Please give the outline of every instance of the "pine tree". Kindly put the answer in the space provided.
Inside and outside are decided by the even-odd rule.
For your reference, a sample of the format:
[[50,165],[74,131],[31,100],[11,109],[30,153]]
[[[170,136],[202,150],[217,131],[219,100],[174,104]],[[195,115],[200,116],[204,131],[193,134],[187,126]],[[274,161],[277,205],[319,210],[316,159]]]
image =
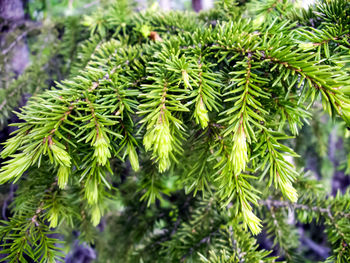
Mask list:
[[[22,121],[10,139],[5,142],[1,155],[4,161],[0,170],[0,184],[15,183],[18,187],[12,206],[12,216],[9,221],[1,221],[0,234],[3,248],[1,252],[9,262],[59,262],[68,248],[72,229],[79,229],[79,239],[96,244],[99,262],[272,262],[283,260],[290,262],[306,262],[299,240],[296,223],[319,223],[325,228],[331,253],[325,262],[350,262],[350,191],[331,196],[322,184],[295,164],[300,157],[295,151],[295,141],[302,127],[312,121],[313,109],[319,106],[335,121],[350,125],[349,33],[350,29],[350,3],[346,0],[320,1],[306,11],[297,8],[289,1],[255,0],[245,5],[223,0],[212,10],[199,13],[173,11],[165,13],[158,12],[155,6],[143,12],[133,12],[133,7],[122,1],[84,17],[82,25],[64,22],[65,34],[58,52],[64,52],[61,70],[67,78],[56,82],[51,88],[35,94],[17,114]],[[263,230],[272,241],[276,256],[258,246],[257,236]],[[15,88],[21,84],[19,79],[10,84]],[[44,72],[32,72],[38,78]]]

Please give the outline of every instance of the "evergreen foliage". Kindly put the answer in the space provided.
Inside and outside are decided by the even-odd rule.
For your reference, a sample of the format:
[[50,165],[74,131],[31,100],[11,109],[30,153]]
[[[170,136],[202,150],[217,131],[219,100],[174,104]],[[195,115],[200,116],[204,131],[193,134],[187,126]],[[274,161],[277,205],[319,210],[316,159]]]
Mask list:
[[[95,242],[99,262],[113,262],[113,258],[125,262],[273,262],[280,260],[291,262],[306,262],[299,247],[299,235],[294,224],[317,222],[324,225],[333,254],[325,262],[350,262],[350,191],[330,197],[322,184],[295,167],[294,162],[299,156],[292,146],[304,124],[311,122],[312,109],[321,103],[324,112],[350,126],[349,31],[349,2],[345,0],[321,1],[307,11],[300,11],[288,1],[256,1],[239,6],[231,1],[223,0],[212,10],[201,13],[177,12],[160,13],[155,8],[136,13],[124,0],[106,8],[98,10],[83,20],[84,27],[68,18],[64,25],[64,34],[56,49],[50,50],[46,58],[37,62],[42,67],[60,54],[64,81],[58,76],[52,88],[36,93],[17,114],[22,121],[1,152],[0,184],[15,183],[19,186],[12,207],[13,214],[10,221],[1,221],[0,232],[3,248],[0,252],[11,262],[53,262],[61,260],[65,249],[55,232],[68,237],[70,231],[78,227],[81,240]],[[26,84],[40,80],[40,90],[47,85],[53,73],[40,70],[34,63],[24,75],[11,83],[12,90],[20,89],[22,78]],[[276,256],[258,246],[256,237],[264,228],[279,252]],[[106,223],[104,233],[95,228],[103,216]],[[1,111],[4,119],[14,104],[9,104],[7,111]]]

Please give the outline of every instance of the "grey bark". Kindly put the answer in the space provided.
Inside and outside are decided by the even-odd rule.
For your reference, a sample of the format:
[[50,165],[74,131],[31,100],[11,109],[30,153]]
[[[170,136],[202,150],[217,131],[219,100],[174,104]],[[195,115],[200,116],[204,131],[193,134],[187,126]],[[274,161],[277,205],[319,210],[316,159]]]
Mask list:
[[6,59],[8,55],[10,58],[6,63],[5,71],[9,72],[13,72],[17,75],[22,73],[29,63],[29,51],[28,47],[26,43],[26,33],[24,32],[19,33],[11,43],[8,43],[10,36],[12,36],[17,27],[25,22],[25,18],[24,5],[22,0],[0,0],[0,17],[3,26],[0,27],[0,48],[2,51],[1,55],[3,55]]
[[194,11],[199,12],[202,8],[202,1],[200,0],[192,0],[192,7]]
[[7,20],[17,20],[24,19],[25,14],[24,11],[23,4],[22,0],[0,0],[0,17]]

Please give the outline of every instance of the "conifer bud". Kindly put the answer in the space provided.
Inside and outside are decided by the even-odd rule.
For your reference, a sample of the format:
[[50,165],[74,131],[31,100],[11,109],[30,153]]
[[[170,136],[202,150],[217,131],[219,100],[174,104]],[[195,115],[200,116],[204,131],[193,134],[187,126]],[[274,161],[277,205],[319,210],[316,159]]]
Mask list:
[[49,227],[52,228],[53,228],[57,227],[58,223],[58,219],[59,215],[58,210],[54,207],[50,209],[49,212],[48,220],[50,223]]
[[159,160],[159,172],[163,172],[168,169],[170,165],[169,154],[172,150],[172,137],[170,131],[169,125],[163,122],[164,123],[157,124],[154,131],[154,152],[158,152],[157,153]]
[[163,122],[156,124],[153,129],[148,130],[144,137],[143,141],[146,151],[150,150],[153,145],[153,154],[157,159],[159,163],[159,172],[163,172],[169,168],[170,164],[169,155],[172,150],[172,138],[169,127],[168,123],[163,121]]
[[195,111],[195,116],[198,124],[198,119],[201,126],[203,129],[207,127],[209,121],[208,112],[206,108],[205,104],[204,104],[202,99],[200,99],[199,103],[197,103]]
[[98,183],[96,180],[92,179],[88,179],[85,184],[85,197],[87,200],[89,204],[96,204],[98,201],[98,193],[99,195],[98,188]]
[[244,225],[245,229],[248,225],[248,227],[251,231],[253,235],[256,235],[260,233],[262,225],[260,224],[261,220],[252,212],[251,208],[248,208],[243,205],[242,208],[242,212]]
[[144,136],[143,141],[144,147],[145,145],[145,150],[147,151],[151,150],[152,147],[153,133],[152,134],[149,130]]
[[163,172],[167,170],[170,166],[170,162],[169,159],[168,159],[164,157],[160,158],[159,157],[159,161],[158,168],[159,172]]
[[151,31],[149,35],[149,37],[151,40],[157,42],[155,41],[163,42],[163,40],[159,35],[157,32],[153,31]]
[[0,170],[0,184],[2,184],[8,181],[19,177],[30,167],[31,163],[31,156],[24,153],[22,153],[17,155],[14,159],[4,162],[5,165],[2,166]]
[[264,22],[266,18],[265,14],[262,14],[258,16],[253,20],[253,26],[256,27],[260,27]]
[[98,205],[94,205],[91,211],[91,221],[93,225],[93,226],[97,226],[100,222],[101,217],[101,213],[100,209]]
[[106,164],[109,157],[110,159],[111,155],[111,152],[110,154],[109,146],[107,142],[103,136],[97,136],[94,146],[95,147],[94,156],[96,157],[98,164],[102,165],[102,166]]
[[139,170],[139,166],[138,155],[137,156],[136,150],[132,143],[129,143],[127,149],[127,150],[129,157],[130,163],[134,171],[138,171]]
[[6,158],[15,152],[17,152],[16,151],[20,145],[22,141],[22,138],[17,136],[14,137],[9,139],[8,142],[1,152],[1,158],[5,159]]
[[307,51],[314,48],[315,47],[314,44],[309,42],[310,43],[301,43],[299,44],[299,48],[300,48],[305,51]]
[[71,159],[68,153],[63,149],[55,144],[52,144],[50,147],[54,156],[54,157],[59,164],[65,166],[70,167],[71,163],[70,159]]
[[232,164],[234,173],[236,175],[240,174],[245,168],[248,160],[247,145],[245,133],[244,134],[243,128],[239,128],[237,132],[234,137],[232,150],[230,156],[230,160]]
[[70,173],[70,167],[65,166],[61,165],[58,170],[57,174],[58,180],[58,185],[60,189],[63,189],[66,185],[68,181],[69,171]]
[[189,81],[189,76],[186,70],[182,70],[182,78],[184,82],[186,88],[192,88]]
[[144,38],[148,37],[150,34],[151,30],[149,26],[145,24],[141,26],[140,31],[140,32]]
[[296,189],[292,186],[291,182],[287,180],[287,181],[281,179],[280,176],[277,176],[278,180],[279,187],[280,187],[283,194],[292,202],[297,202],[298,198],[298,195]]
[[155,147],[158,152],[160,156],[168,156],[169,153],[172,149],[171,143],[172,139],[169,126],[165,123],[161,123],[161,124],[156,125],[154,132],[155,133],[155,137],[154,139],[156,143],[156,147]]

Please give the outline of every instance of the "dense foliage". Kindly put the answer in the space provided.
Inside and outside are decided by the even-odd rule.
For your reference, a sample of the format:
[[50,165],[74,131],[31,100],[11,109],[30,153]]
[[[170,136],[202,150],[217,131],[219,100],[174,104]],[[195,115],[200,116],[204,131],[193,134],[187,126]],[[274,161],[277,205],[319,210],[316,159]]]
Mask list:
[[[298,248],[300,234],[296,229],[298,223],[318,223],[324,227],[332,253],[325,262],[350,262],[350,191],[331,196],[320,180],[294,166],[300,156],[295,151],[295,140],[304,124],[309,125],[315,110],[321,108],[335,121],[350,125],[349,33],[350,27],[350,3],[345,0],[321,1],[307,11],[300,10],[288,1],[254,1],[244,5],[237,5],[233,1],[222,0],[211,10],[197,14],[188,12],[158,12],[155,6],[143,12],[133,12],[133,8],[123,0],[85,16],[81,25],[78,18],[68,17],[60,26],[64,28],[58,42],[46,43],[49,51],[43,60],[39,47],[38,58],[39,68],[56,57],[58,72],[67,78],[54,84],[51,88],[35,94],[17,114],[22,121],[1,152],[4,161],[0,171],[0,184],[12,182],[18,185],[12,207],[12,216],[9,221],[1,221],[0,232],[5,260],[12,262],[50,262],[59,261],[68,247],[72,229],[79,229],[79,239],[95,244],[99,262],[164,262],[273,262],[280,260],[291,262],[306,262],[304,251]],[[42,71],[34,64],[21,77],[11,82],[9,90],[18,90],[18,96],[24,92],[22,86],[30,87],[34,80],[41,80],[43,89],[54,76],[51,71]],[[263,230],[273,242],[274,255],[258,246],[256,236]],[[4,122],[13,106],[9,104],[1,117]],[[10,99],[0,94],[2,100]]]

